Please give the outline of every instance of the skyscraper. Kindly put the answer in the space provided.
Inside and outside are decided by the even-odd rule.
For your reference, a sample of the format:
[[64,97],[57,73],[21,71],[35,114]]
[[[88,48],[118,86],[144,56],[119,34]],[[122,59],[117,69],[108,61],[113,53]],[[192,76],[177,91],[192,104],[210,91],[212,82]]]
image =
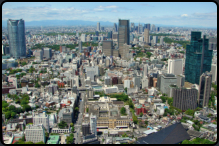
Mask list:
[[201,32],[193,32],[192,30],[191,35],[191,40],[190,45],[187,45],[186,47],[186,51],[185,70],[185,80],[188,82],[195,84],[199,84],[199,81],[201,74],[207,71],[209,72],[211,71],[212,55],[213,50],[210,48],[209,47],[209,40],[204,37],[206,37],[205,34],[203,39],[201,39]]
[[100,31],[100,24],[101,23],[97,22],[97,31]]
[[86,41],[86,34],[81,34],[81,41],[84,42]]
[[97,135],[97,128],[96,130],[97,124],[97,119],[96,115],[92,115],[91,117],[90,115],[90,129],[91,133],[95,133],[93,134]]
[[204,107],[208,106],[208,104],[210,96],[211,88],[212,78],[212,74],[208,72],[203,73],[200,77],[199,87],[198,100],[198,106],[203,108]]
[[121,56],[122,50],[123,52],[122,48],[123,50],[123,45],[126,43],[128,46],[130,43],[130,36],[128,35],[130,35],[129,31],[130,33],[129,28],[129,20],[123,20],[119,19],[119,23],[118,36],[118,43],[119,53],[122,58],[124,56]]
[[113,39],[112,38],[112,31],[109,31],[107,34],[107,38]]
[[156,44],[158,39],[158,36],[153,36],[153,40],[154,42],[152,43]]
[[152,31],[156,31],[156,28],[154,24],[153,24],[151,28]]
[[9,37],[10,56],[12,57],[19,58],[25,58],[26,56],[26,49],[25,32],[25,27],[24,20],[20,19],[21,20],[13,20],[9,19],[7,22],[7,25]]
[[171,73],[175,75],[178,75],[183,74],[183,60],[181,59],[168,59],[168,69],[167,73],[171,74]]
[[131,23],[131,31],[132,33],[135,29],[135,27],[134,23]]
[[164,37],[162,35],[160,39],[160,43],[162,46],[163,42]]
[[116,32],[117,32],[117,24],[115,22],[114,25],[113,31]]
[[150,30],[150,24],[146,24],[146,28]]
[[82,49],[82,41],[80,41],[78,42],[79,46],[79,53],[81,53]]
[[149,43],[149,29],[144,29],[144,39],[147,44]]
[[105,56],[113,56],[113,41],[111,40],[106,40],[108,41],[103,41],[103,44],[102,49]]

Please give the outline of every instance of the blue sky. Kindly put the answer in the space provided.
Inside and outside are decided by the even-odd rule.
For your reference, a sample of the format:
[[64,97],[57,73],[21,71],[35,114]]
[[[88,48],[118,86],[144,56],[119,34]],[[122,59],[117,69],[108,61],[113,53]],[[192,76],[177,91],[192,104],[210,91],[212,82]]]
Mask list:
[[155,24],[172,25],[183,26],[187,25],[192,26],[217,27],[217,7],[215,3],[211,2],[171,2],[95,2],[91,3],[85,2],[24,2],[5,2],[2,7],[2,20],[13,19],[23,19],[26,21],[54,20],[76,20],[99,21],[103,21],[118,22],[118,19],[128,19],[132,22],[139,23],[148,23]]

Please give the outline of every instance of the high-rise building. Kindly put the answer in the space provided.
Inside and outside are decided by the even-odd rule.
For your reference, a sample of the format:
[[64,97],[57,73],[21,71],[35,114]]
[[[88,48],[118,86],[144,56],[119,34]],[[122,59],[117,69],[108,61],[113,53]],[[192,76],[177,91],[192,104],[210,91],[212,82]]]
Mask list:
[[201,37],[201,32],[193,32],[192,30],[191,35],[191,40],[190,45],[187,45],[186,47],[186,51],[185,70],[185,80],[188,82],[195,84],[199,84],[199,81],[201,74],[207,71],[209,72],[211,71],[212,55],[213,50],[210,48],[209,47],[209,40],[207,39],[206,38],[205,34],[202,40]]
[[97,31],[100,31],[100,24],[101,23],[97,22]]
[[86,34],[81,34],[81,41],[84,42],[86,41]]
[[99,36],[99,32],[97,31],[95,31],[95,35],[98,36]]
[[7,25],[9,37],[10,56],[12,57],[19,58],[25,58],[26,56],[26,49],[25,32],[25,27],[24,20],[20,19],[21,20],[13,20],[9,19],[7,22]]
[[198,106],[203,108],[204,107],[208,106],[208,104],[210,96],[211,89],[212,79],[212,74],[208,72],[203,73],[200,77],[199,86],[198,101]]
[[143,77],[147,77],[148,71],[148,64],[144,64],[143,71]]
[[131,32],[134,32],[135,31],[135,27],[134,23],[131,23]]
[[212,81],[213,83],[217,83],[217,64],[212,64],[211,67],[212,77]]
[[121,55],[121,57],[122,55],[124,60],[129,60],[130,59],[129,50],[131,47],[131,45],[124,44],[123,47],[123,51]]
[[184,110],[192,109],[193,110],[197,108],[197,100],[198,90],[196,89],[187,89],[183,88],[173,87],[172,90],[173,102],[173,106],[179,109]]
[[150,24],[146,24],[146,28],[150,30]]
[[156,44],[158,40],[158,36],[153,36],[153,40],[154,42],[152,43]]
[[144,88],[148,88],[148,77],[146,76],[147,77],[143,77],[142,82],[142,90]]
[[159,86],[158,88],[159,88],[161,92],[167,94],[167,93],[169,89],[169,85],[173,84],[177,84],[177,79],[175,75],[173,74],[162,74],[164,75],[160,74],[158,78],[160,78],[157,82]]
[[97,134],[97,127],[96,129],[97,125],[97,119],[96,115],[92,115],[91,117],[90,115],[90,129],[91,133],[95,134],[96,136]]
[[89,135],[90,133],[90,124],[88,123],[82,123],[82,130],[83,136]]
[[104,31],[104,27],[100,27],[101,31]]
[[141,77],[139,76],[135,77],[133,77],[134,88],[137,86],[139,90],[140,88]]
[[117,25],[118,24],[114,23],[113,31],[116,32],[117,32]]
[[131,33],[130,36],[130,42],[133,42],[134,40],[134,34]]
[[168,72],[166,73],[177,75],[183,74],[183,60],[181,59],[168,59]]
[[113,39],[112,38],[112,31],[109,31],[107,34],[107,38]]
[[147,29],[144,29],[144,40],[148,45],[149,41],[149,29],[145,28]]
[[156,28],[154,24],[153,24],[151,28],[152,31],[156,31]]
[[106,40],[108,41],[103,41],[103,44],[102,49],[105,56],[113,56],[113,41],[111,40]]
[[160,27],[157,27],[157,32],[161,31],[160,30]]
[[52,57],[52,49],[50,48],[44,48],[44,52],[43,50],[44,54],[44,57],[47,59],[51,59]]
[[162,35],[160,39],[160,43],[162,46],[163,42],[164,37]]
[[78,45],[79,43],[79,53],[81,53],[82,49],[82,41],[79,40]]
[[124,56],[121,56],[121,54],[123,50],[123,45],[126,43],[128,46],[130,42],[129,38],[130,40],[129,25],[129,20],[123,20],[119,19],[119,23],[118,36],[118,43],[119,53],[122,58]]

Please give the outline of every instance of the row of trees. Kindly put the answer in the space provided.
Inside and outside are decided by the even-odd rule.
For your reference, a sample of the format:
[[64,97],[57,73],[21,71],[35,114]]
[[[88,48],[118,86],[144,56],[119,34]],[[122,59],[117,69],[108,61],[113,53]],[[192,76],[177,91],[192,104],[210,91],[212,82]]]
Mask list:
[[6,70],[10,71],[9,72],[9,74],[14,74],[20,72],[22,72],[22,69],[12,69],[10,68]]
[[207,140],[209,139],[205,139],[199,138],[198,137],[192,140],[193,141],[185,140],[181,143],[183,144],[215,144],[215,142],[211,141]]
[[189,41],[179,41],[172,39],[171,39],[167,37],[166,37],[162,40],[166,43],[170,44],[173,43],[171,42],[180,44],[184,47],[182,48],[186,48],[186,45],[190,43]]

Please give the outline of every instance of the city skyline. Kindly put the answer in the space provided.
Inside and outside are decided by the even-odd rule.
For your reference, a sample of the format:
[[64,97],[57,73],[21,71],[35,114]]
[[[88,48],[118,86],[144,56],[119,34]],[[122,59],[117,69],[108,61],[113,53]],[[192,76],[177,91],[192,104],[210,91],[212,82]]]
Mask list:
[[217,28],[217,13],[216,4],[212,2],[203,2],[185,3],[187,2],[180,3],[172,2],[168,3],[164,2],[160,3],[147,2],[143,3],[128,3],[130,2],[122,3],[108,3],[110,2],[104,3],[65,3],[41,2],[31,2],[27,3],[21,2],[8,2],[3,4],[2,9],[2,21],[7,21],[7,19],[24,19],[26,23],[32,21],[55,20],[70,20],[97,21],[108,21],[112,23],[117,23],[119,19],[128,19],[132,22],[137,23],[145,23],[158,24],[178,26],[191,26],[212,27]]

